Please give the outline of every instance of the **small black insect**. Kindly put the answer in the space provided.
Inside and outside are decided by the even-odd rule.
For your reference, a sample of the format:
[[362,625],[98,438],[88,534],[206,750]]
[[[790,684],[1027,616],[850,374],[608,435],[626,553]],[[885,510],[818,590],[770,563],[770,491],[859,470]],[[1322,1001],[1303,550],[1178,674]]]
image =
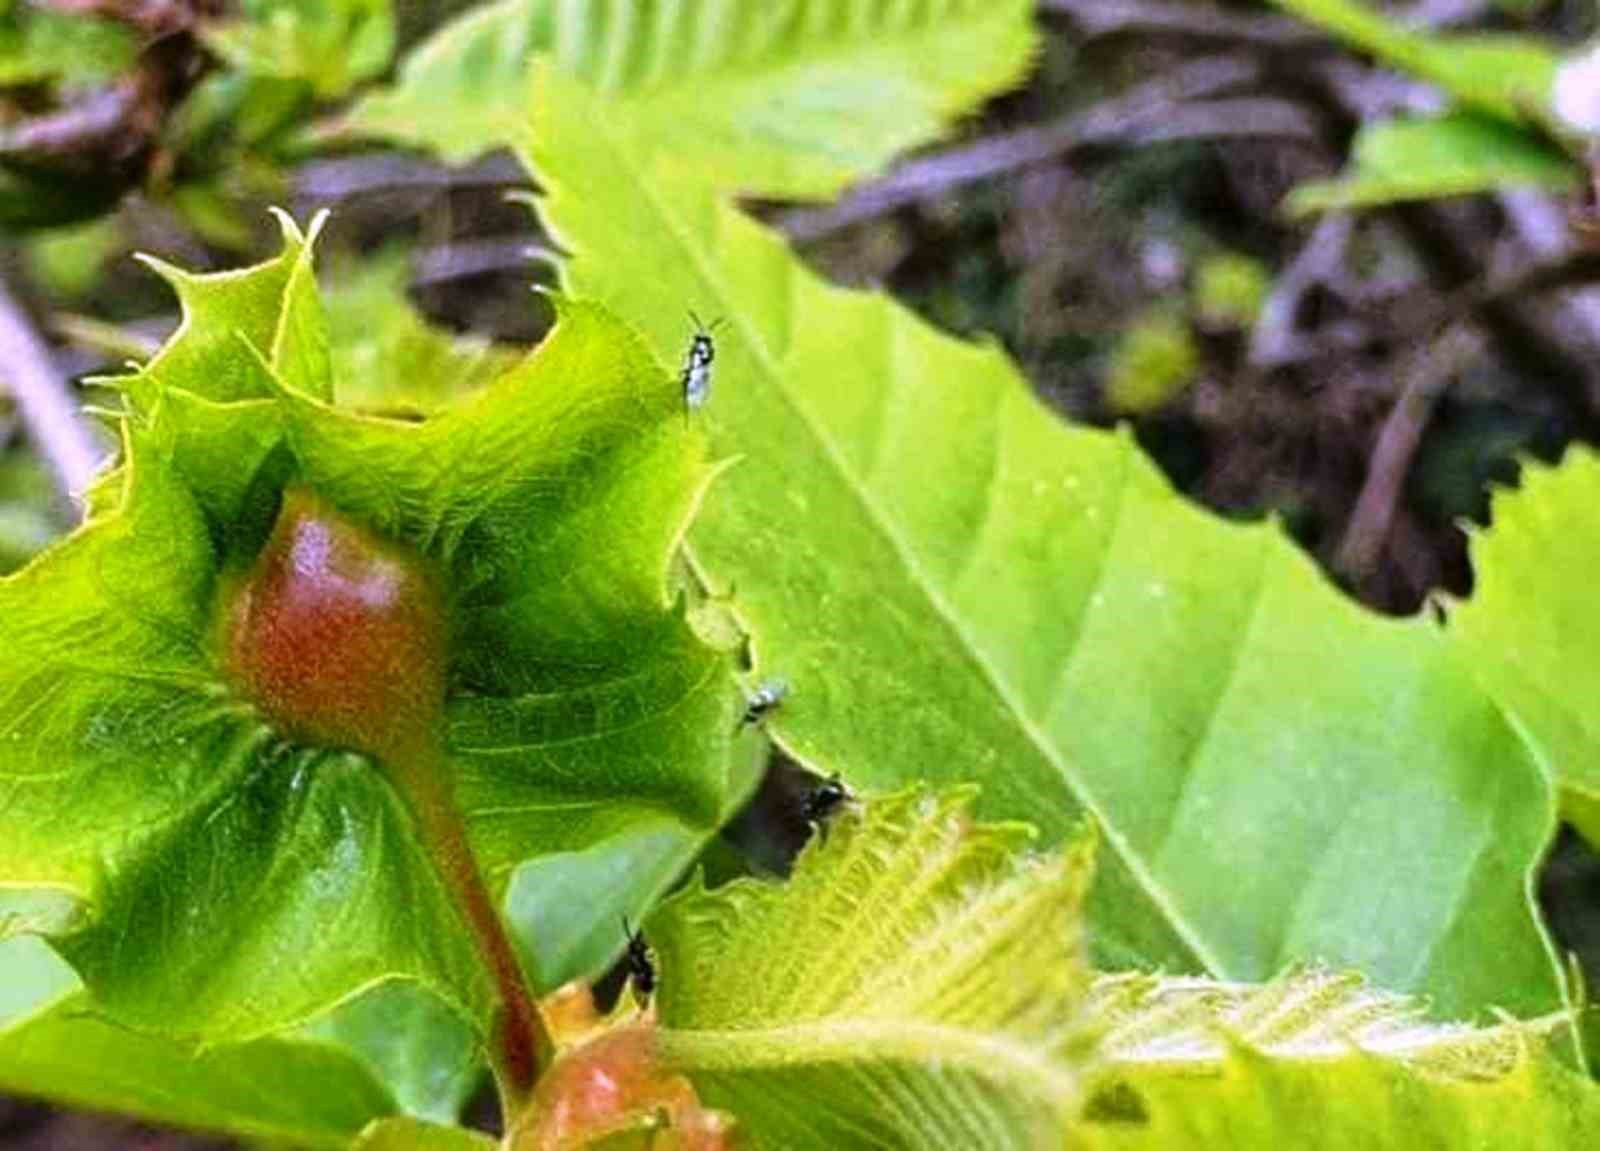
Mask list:
[[695,330],[680,373],[680,379],[686,410],[691,412],[703,406],[709,398],[712,382],[712,367],[715,357],[715,346],[712,333],[721,321],[713,321],[709,326],[702,323],[694,313],[690,311],[690,319],[694,324]]
[[641,997],[649,997],[656,987],[656,972],[649,948],[641,932],[632,929],[624,916],[622,923],[627,943],[624,959],[628,975],[636,994]]
[[801,809],[802,818],[818,835],[824,841],[829,819],[843,806],[854,800],[854,794],[843,782],[839,774],[835,772],[813,788],[803,801]]
[[789,692],[788,684],[780,679],[769,679],[761,682],[749,698],[740,722],[740,728],[756,723],[778,706]]

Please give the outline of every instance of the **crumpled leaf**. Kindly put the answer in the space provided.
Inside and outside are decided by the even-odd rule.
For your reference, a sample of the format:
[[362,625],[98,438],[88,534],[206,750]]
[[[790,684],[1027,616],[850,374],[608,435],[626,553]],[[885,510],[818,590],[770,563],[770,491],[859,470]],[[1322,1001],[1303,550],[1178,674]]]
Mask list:
[[[285,253],[253,269],[207,277],[162,269],[177,286],[186,316],[174,340],[142,370],[119,381],[129,406],[124,463],[93,492],[89,522],[0,586],[0,931],[45,933],[81,975],[97,1008],[120,1025],[223,1044],[299,1030],[360,993],[387,986],[429,996],[481,1034],[492,1005],[486,974],[405,805],[379,764],[347,750],[297,746],[270,727],[227,675],[216,640],[218,595],[263,544],[285,485],[309,486],[352,518],[411,547],[445,574],[452,636],[448,736],[456,802],[491,890],[505,897],[534,982],[548,986],[601,969],[621,945],[620,918],[639,915],[692,858],[753,780],[762,740],[735,724],[741,702],[725,654],[699,641],[667,586],[668,560],[709,472],[697,431],[684,421],[676,381],[602,308],[563,299],[559,326],[538,350],[470,400],[421,423],[364,417],[330,406],[333,356],[311,273],[308,240],[286,222]],[[379,1061],[367,1027],[347,1017],[320,1035]]]
[[601,88],[640,122],[641,134],[657,151],[725,186],[764,196],[823,197],[887,164],[895,155],[932,139],[948,121],[1018,80],[1031,61],[1035,37],[1026,0],[938,0],[913,6],[830,0],[699,0],[661,5],[635,0],[599,0],[576,6],[549,0],[505,0],[475,9],[443,28],[405,60],[394,88],[366,96],[352,111],[346,126],[459,161],[517,139],[526,123],[525,80],[532,56],[547,52],[560,68]]

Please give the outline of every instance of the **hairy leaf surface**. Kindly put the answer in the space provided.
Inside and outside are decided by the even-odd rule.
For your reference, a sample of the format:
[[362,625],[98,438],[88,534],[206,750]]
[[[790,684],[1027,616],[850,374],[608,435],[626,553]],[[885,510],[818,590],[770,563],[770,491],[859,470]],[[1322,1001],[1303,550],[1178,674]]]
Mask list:
[[710,892],[696,884],[666,901],[647,926],[661,966],[659,1055],[666,1066],[686,1072],[707,1104],[732,1112],[757,1147],[939,1147],[1030,1148],[1048,1145],[1077,1104],[1079,1084],[1071,1062],[1078,1002],[1089,980],[1080,934],[1080,906],[1091,872],[1089,840],[1055,858],[1020,862],[1026,827],[970,823],[971,790],[939,796],[920,791],[879,798],[835,821],[826,840],[806,852],[786,884],[744,879]]
[[1349,978],[1312,971],[1258,986],[1139,976],[1108,976],[1097,981],[1086,1012],[1102,1032],[1096,1057],[1099,1067],[1074,1146],[1097,1149],[1296,1148],[1449,1149],[1504,1146],[1554,1151],[1591,1145],[1600,1134],[1600,1096],[1593,1085],[1559,1065],[1547,1050],[1537,1025],[1509,1022],[1482,1029],[1425,1022],[1420,1005]]
[[836,290],[809,273],[778,239],[678,171],[654,163],[629,113],[550,68],[540,75],[528,157],[543,187],[542,217],[571,252],[567,282],[638,324],[662,359],[681,359],[691,331],[686,310],[721,319],[712,400],[701,415],[717,451],[742,460],[723,477],[690,534],[694,562],[749,625],[762,675],[781,675],[794,686],[770,727],[798,755],[860,784],[886,786],[913,779],[981,781],[985,813],[1030,819],[1055,841],[1087,811],[1105,829],[1104,873],[1091,900],[1091,938],[1104,965],[1163,967],[1259,981],[1298,961],[1354,967],[1399,990],[1426,990],[1442,1012],[1468,1018],[1494,1005],[1534,1015],[1560,1004],[1560,979],[1528,894],[1529,877],[1553,829],[1549,786],[1520,736],[1426,622],[1382,619],[1345,600],[1274,526],[1224,523],[1180,498],[1126,436],[1062,426],[1041,409],[1001,353],[940,336],[882,297]]
[[941,0],[915,5],[887,5],[860,0],[685,0],[599,0],[579,6],[553,0],[506,0],[472,11],[441,30],[406,60],[395,88],[367,97],[353,111],[350,123],[358,131],[433,150],[456,161],[517,139],[526,124],[525,79],[532,55],[546,52],[561,68],[606,91],[644,125],[654,148],[726,187],[768,196],[821,197],[884,166],[894,155],[933,138],[949,120],[1014,82],[1030,63],[1034,38],[1026,0]]

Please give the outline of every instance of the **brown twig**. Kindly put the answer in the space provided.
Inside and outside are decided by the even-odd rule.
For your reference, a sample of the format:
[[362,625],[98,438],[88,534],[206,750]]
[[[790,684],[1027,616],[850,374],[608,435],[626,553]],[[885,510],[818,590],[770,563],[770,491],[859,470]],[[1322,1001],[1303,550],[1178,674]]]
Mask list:
[[1333,561],[1334,568],[1355,583],[1369,576],[1388,538],[1414,456],[1436,404],[1452,382],[1470,361],[1484,354],[1482,335],[1466,326],[1456,326],[1421,350],[1403,370],[1406,383],[1381,427],[1369,463],[1367,474]]
[[156,0],[142,4],[131,0],[49,0],[55,8],[112,16],[147,34],[148,40],[131,70],[106,87],[77,95],[69,102],[0,125],[0,159],[21,170],[84,182],[83,189],[106,203],[142,179],[157,149],[157,140],[168,115],[200,78],[206,59],[191,31],[195,7]]
[[375,152],[357,155],[316,160],[301,165],[295,172],[295,197],[321,206],[360,196],[396,192],[473,187],[524,186],[530,182],[527,173],[509,153],[494,153],[465,167],[453,168],[426,159],[395,152]]
[[193,0],[70,0],[33,0],[41,6],[72,14],[100,17],[122,23],[152,39],[192,27],[200,5]]
[[1068,17],[1085,37],[1094,38],[1129,33],[1144,36],[1166,36],[1193,40],[1277,48],[1332,48],[1331,42],[1318,30],[1291,18],[1267,14],[1249,14],[1174,0],[1040,0],[1039,9],[1046,13],[1059,13]]
[[1347,214],[1332,213],[1320,220],[1307,240],[1278,277],[1264,304],[1251,336],[1248,358],[1251,367],[1260,370],[1278,367],[1296,358],[1295,352],[1301,341],[1296,332],[1296,321],[1303,299],[1309,291],[1342,275],[1342,266],[1353,232],[1353,222]]
[[1080,149],[1126,145],[1178,138],[1311,133],[1311,123],[1291,107],[1275,100],[1226,101],[1218,109],[1203,102],[1251,84],[1259,77],[1259,66],[1241,56],[1203,57],[1116,98],[1050,123],[1021,129],[909,161],[881,179],[864,184],[829,206],[793,210],[778,216],[778,226],[796,240],[811,240],[911,203],[929,199],[977,181],[1047,163]]
[[413,259],[413,286],[428,286],[495,273],[528,273],[541,264],[548,266],[558,263],[560,255],[543,241],[543,237],[531,233],[526,235],[493,236],[457,241],[421,250]]
[[1600,283],[1600,251],[1580,247],[1556,258],[1534,261],[1510,272],[1486,278],[1451,295],[1443,304],[1444,318],[1455,319],[1488,304],[1516,300],[1524,300],[1545,293]]

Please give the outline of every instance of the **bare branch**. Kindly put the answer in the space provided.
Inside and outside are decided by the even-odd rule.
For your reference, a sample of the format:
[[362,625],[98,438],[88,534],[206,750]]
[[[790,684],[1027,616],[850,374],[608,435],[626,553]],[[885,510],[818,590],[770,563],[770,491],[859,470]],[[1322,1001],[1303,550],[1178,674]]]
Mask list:
[[183,0],[33,0],[37,4],[63,12],[105,18],[122,23],[152,38],[164,36],[192,26],[200,8],[217,6],[213,4],[188,3]]
[[1367,475],[1333,562],[1336,569],[1352,580],[1360,580],[1371,574],[1390,532],[1412,461],[1437,402],[1469,362],[1485,352],[1481,335],[1467,327],[1450,328],[1438,341],[1429,341],[1408,367],[1405,386],[1382,425],[1370,459]]
[[295,196],[321,206],[360,196],[392,192],[471,187],[524,186],[530,183],[527,173],[509,153],[493,153],[466,167],[454,168],[416,156],[395,152],[376,152],[307,162],[295,172]]
[[1303,246],[1278,277],[1263,307],[1251,336],[1248,360],[1255,369],[1271,369],[1295,360],[1300,342],[1295,323],[1302,301],[1310,289],[1338,279],[1342,274],[1342,265],[1353,234],[1353,220],[1346,213],[1331,213],[1320,220]]
[[49,350],[20,306],[0,280],[0,382],[10,389],[33,444],[50,464],[66,494],[76,500],[87,488],[100,464],[100,454],[78,414],[69,395],[67,382],[58,371]]
[[1248,14],[1173,0],[1040,0],[1039,9],[1047,13],[1061,13],[1071,19],[1085,36],[1092,38],[1128,33],[1150,36],[1170,36],[1193,40],[1281,48],[1322,47],[1332,49],[1332,43],[1316,29],[1293,19],[1274,15]]
[[884,177],[861,186],[828,207],[795,209],[779,216],[778,225],[795,240],[810,240],[910,203],[932,198],[974,182],[1049,162],[1078,149],[1214,134],[1256,134],[1266,125],[1292,135],[1311,131],[1309,122],[1288,106],[1268,100],[1251,101],[1250,123],[1241,122],[1238,101],[1224,103],[1223,113],[1196,102],[1247,86],[1260,78],[1260,66],[1245,58],[1232,56],[1203,58],[1111,100],[1053,122],[982,139],[974,143],[909,161]]
[[493,236],[455,242],[426,249],[418,253],[414,260],[413,285],[424,286],[495,273],[529,272],[538,264],[555,265],[560,256],[543,241],[543,237],[534,234],[505,236]]

